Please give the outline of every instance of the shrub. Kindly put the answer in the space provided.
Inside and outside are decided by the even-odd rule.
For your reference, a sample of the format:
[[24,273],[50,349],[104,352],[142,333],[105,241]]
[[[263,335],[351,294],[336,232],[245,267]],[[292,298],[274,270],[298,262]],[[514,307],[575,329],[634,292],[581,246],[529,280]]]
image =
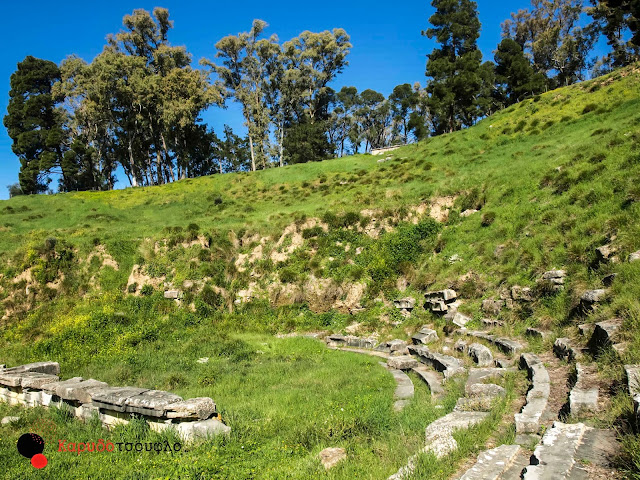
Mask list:
[[149,296],[153,294],[154,293],[154,289],[152,285],[148,284],[144,284],[146,285],[142,286],[141,291],[140,291],[142,296]]
[[138,285],[135,281],[134,283],[130,284],[127,288],[128,293],[132,294],[136,292]]
[[187,230],[190,232],[198,232],[200,229],[199,225],[194,223],[192,223],[188,225]]
[[590,103],[585,106],[582,112],[583,115],[589,113],[598,109],[598,105],[593,103]]
[[483,227],[487,227],[494,223],[494,222],[496,218],[496,214],[493,212],[486,212],[486,213],[482,215],[482,219],[481,224]]
[[291,269],[289,268],[285,268],[280,271],[279,276],[282,283],[294,283],[297,279],[297,274]]
[[216,308],[220,307],[224,305],[224,298],[210,287],[209,285],[205,285],[203,289],[200,294],[200,298],[201,298],[203,302],[211,307]]
[[306,239],[313,238],[319,236],[323,233],[323,229],[319,226],[315,226],[315,227],[304,229],[302,233],[303,238]]

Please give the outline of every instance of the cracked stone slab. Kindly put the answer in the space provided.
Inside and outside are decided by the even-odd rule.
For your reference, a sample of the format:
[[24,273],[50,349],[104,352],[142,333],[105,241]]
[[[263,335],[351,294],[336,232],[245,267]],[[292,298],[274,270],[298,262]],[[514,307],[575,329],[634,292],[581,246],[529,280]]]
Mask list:
[[216,414],[216,405],[212,399],[207,397],[199,397],[173,403],[166,406],[166,417],[172,419],[198,419],[205,420],[210,418]]
[[129,398],[125,401],[126,411],[154,417],[162,417],[166,414],[166,409],[168,405],[183,401],[183,398],[177,395],[165,391],[149,390],[139,395]]
[[538,433],[540,426],[540,419],[547,406],[548,400],[550,393],[550,378],[546,369],[542,363],[534,363],[538,358],[533,355],[523,356],[521,358],[521,364],[528,365],[528,373],[532,386],[527,395],[527,402],[520,412],[514,415],[517,434],[529,433],[533,434]]
[[587,411],[596,411],[598,406],[599,389],[597,387],[593,388],[586,388],[584,387],[588,373],[583,365],[577,362],[576,367],[576,382],[571,391],[569,399],[570,412],[573,414],[578,414]]
[[27,388],[34,389],[40,389],[44,385],[52,383],[59,381],[59,377],[56,375],[34,372],[26,372],[22,378],[21,385],[23,389]]
[[501,350],[505,353],[510,354],[514,354],[523,349],[523,345],[516,341],[511,339],[499,337],[479,331],[465,331],[466,335],[473,337],[483,339],[490,342],[495,345]]
[[2,373],[22,373],[29,372],[42,373],[54,375],[60,375],[60,367],[58,363],[54,362],[45,361],[43,362],[37,362],[14,367],[4,369]]
[[476,464],[468,470],[459,480],[499,480],[502,476],[511,466],[517,458],[522,448],[518,445],[500,445],[502,446],[482,452],[478,457]]
[[132,397],[148,391],[148,389],[133,387],[105,387],[93,389],[90,393],[91,398],[93,403],[100,408],[104,408],[110,410],[118,412],[126,412],[126,401]]
[[457,443],[453,437],[453,433],[458,430],[467,429],[480,423],[488,417],[489,413],[485,412],[468,412],[454,411],[431,423],[425,430],[426,444],[424,451],[433,453],[438,458],[442,458],[457,449]]
[[50,395],[57,395],[56,391],[59,386],[63,385],[67,385],[76,384],[84,379],[81,377],[72,377],[72,378],[62,381],[57,380],[41,385],[40,389],[44,392]]
[[576,462],[576,453],[586,432],[590,429],[581,423],[575,424],[566,424],[559,422],[554,422],[553,427],[545,433],[540,444],[536,448],[531,458],[530,464],[524,471],[523,480],[559,480],[568,479]]
[[228,435],[232,429],[217,419],[208,419],[210,420],[182,422],[173,426],[184,441],[189,443],[220,435]]
[[58,385],[55,390],[56,395],[65,400],[73,401],[77,401],[81,403],[91,403],[92,401],[91,392],[110,387],[107,383],[95,380],[96,379],[90,379],[86,380],[80,380],[76,382],[63,382]]

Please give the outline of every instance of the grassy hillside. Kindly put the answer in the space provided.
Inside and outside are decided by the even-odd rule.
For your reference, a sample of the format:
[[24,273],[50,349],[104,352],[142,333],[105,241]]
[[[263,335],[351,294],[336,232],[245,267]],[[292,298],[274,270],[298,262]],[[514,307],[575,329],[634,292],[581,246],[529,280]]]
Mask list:
[[[159,187],[14,198],[0,203],[0,317],[4,313],[0,338],[0,363],[14,364],[47,358],[61,362],[63,374],[89,376],[117,384],[132,384],[215,398],[234,430],[230,443],[215,446],[216,457],[201,467],[190,465],[193,478],[281,478],[268,469],[295,471],[291,479],[315,473],[314,454],[340,440],[350,442],[354,460],[332,474],[334,478],[379,478],[394,472],[421,440],[425,418],[437,414],[429,402],[404,414],[399,423],[389,422],[393,385],[383,372],[371,377],[376,361],[338,352],[326,352],[307,340],[274,339],[270,334],[312,330],[341,331],[356,321],[358,334],[378,333],[381,339],[404,338],[423,323],[445,324],[420,306],[403,323],[389,301],[404,295],[418,298],[425,289],[455,288],[463,301],[462,310],[480,324],[481,302],[517,286],[534,287],[534,302],[501,310],[504,333],[517,336],[528,326],[543,326],[558,336],[576,337],[578,323],[590,323],[616,316],[624,319],[627,347],[622,359],[609,357],[599,360],[602,376],[621,380],[621,363],[640,363],[640,262],[627,263],[627,255],[640,249],[640,68],[634,66],[594,80],[552,91],[508,108],[467,130],[430,139],[380,157],[362,155],[253,173],[231,174],[182,181]],[[575,316],[579,297],[586,289],[601,288],[603,276],[618,273],[600,309],[588,316]],[[565,290],[552,296],[538,285],[542,272],[556,267],[568,271]],[[609,426],[633,407],[623,394],[601,421]],[[341,404],[345,410],[340,435],[328,434],[326,419]],[[619,261],[599,262],[595,249],[610,242]],[[232,458],[238,465],[230,477],[214,465]],[[181,303],[163,297],[170,287],[183,291]],[[254,442],[261,462],[254,466],[246,441]],[[269,454],[284,437],[288,454]],[[297,387],[312,388],[303,401],[292,393]],[[279,395],[255,398],[277,385],[282,385]],[[205,368],[195,362],[200,356],[216,360]],[[371,419],[360,420],[359,411],[373,411]],[[438,468],[423,478],[443,478]],[[319,415],[309,418],[302,402]],[[366,449],[372,438],[380,440],[373,449]]]

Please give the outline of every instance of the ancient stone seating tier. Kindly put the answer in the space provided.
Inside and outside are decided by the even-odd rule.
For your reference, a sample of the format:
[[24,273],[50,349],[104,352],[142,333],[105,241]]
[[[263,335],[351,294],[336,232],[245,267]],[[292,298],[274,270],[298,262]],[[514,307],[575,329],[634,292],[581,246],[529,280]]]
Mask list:
[[210,398],[194,398],[186,400],[179,396],[168,392],[134,387],[113,387],[103,382],[77,377],[62,381],[59,377],[60,369],[59,364],[54,362],[39,362],[11,368],[0,369],[0,400],[12,405],[20,405],[28,407],[67,407],[79,418],[86,419],[96,414],[105,427],[128,423],[134,415],[145,419],[153,431],[162,431],[168,428],[174,428],[184,441],[192,441],[196,439],[229,432],[230,428],[222,423],[218,415],[215,402]]

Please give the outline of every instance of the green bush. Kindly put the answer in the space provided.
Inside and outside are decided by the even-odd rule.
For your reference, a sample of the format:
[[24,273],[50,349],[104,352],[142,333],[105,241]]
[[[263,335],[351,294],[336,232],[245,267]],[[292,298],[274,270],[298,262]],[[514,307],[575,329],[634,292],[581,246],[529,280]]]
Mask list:
[[148,284],[143,285],[140,292],[142,296],[149,296],[153,294],[154,293],[154,289],[152,285]]
[[302,233],[303,238],[306,239],[313,238],[319,236],[324,233],[323,229],[319,226],[315,226],[315,227],[304,229]]
[[487,227],[493,224],[496,218],[496,214],[493,212],[486,212],[486,213],[482,215],[481,225],[484,227]]

